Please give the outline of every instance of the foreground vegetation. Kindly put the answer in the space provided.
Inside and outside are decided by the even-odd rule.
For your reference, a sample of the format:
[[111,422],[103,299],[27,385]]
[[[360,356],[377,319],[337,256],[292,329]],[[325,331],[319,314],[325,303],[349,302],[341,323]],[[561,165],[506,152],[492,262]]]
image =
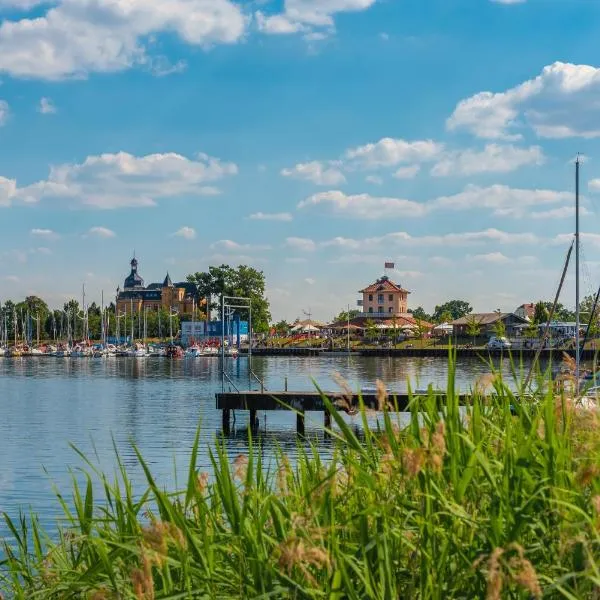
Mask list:
[[[331,460],[323,461],[316,446],[299,445],[299,457],[293,466],[282,452],[273,465],[263,464],[255,447],[231,463],[219,443],[212,455],[213,474],[197,472],[198,437],[192,449],[186,490],[166,494],[137,453],[146,473],[149,489],[136,497],[121,460],[116,482],[96,471],[90,462],[85,490],[74,484],[71,510],[59,495],[68,522],[52,539],[40,529],[35,517],[14,522],[5,517],[14,537],[5,543],[4,590],[11,598],[77,599],[316,598],[340,599],[446,598],[600,598],[600,420],[597,412],[578,407],[574,400],[549,391],[536,393],[526,404],[518,402],[496,374],[476,384],[471,405],[460,411],[451,373],[448,400],[439,412],[433,396],[414,396],[411,405],[410,425],[400,428],[381,384],[379,429],[368,428],[366,409],[354,417],[363,422],[364,434],[359,438],[333,406],[335,444]],[[100,477],[99,490],[92,482]],[[343,409],[345,399],[335,401]]]

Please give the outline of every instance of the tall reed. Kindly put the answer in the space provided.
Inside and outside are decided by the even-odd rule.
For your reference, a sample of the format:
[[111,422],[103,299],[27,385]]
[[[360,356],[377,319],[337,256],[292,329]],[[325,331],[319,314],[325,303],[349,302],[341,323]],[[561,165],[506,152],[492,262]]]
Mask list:
[[5,596],[20,599],[117,599],[326,598],[330,600],[488,598],[600,598],[600,420],[597,412],[578,408],[572,398],[554,394],[543,373],[538,376],[539,391],[524,399],[523,389],[517,397],[495,372],[475,385],[470,405],[461,410],[454,383],[454,364],[450,358],[447,400],[442,406],[432,392],[411,397],[409,426],[400,427],[382,385],[379,427],[369,427],[368,411],[362,406],[357,418],[363,422],[364,434],[360,438],[326,398],[335,422],[333,457],[322,461],[317,446],[300,444],[294,465],[279,451],[274,464],[264,465],[251,441],[248,454],[231,462],[219,440],[211,454],[212,476],[197,470],[199,435],[192,448],[185,490],[165,493],[138,452],[147,480],[147,490],[138,497],[115,448],[119,476],[112,481],[81,454],[88,470],[84,487],[73,481],[72,503],[58,495],[67,522],[55,536],[42,530],[35,516],[6,521],[13,537],[4,543],[3,584]]

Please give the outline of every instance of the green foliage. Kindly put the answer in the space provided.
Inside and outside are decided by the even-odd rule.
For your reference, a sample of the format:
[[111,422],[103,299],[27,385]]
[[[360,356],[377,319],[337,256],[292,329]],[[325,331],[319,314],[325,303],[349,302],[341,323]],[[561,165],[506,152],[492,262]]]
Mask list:
[[56,536],[43,531],[36,517],[4,518],[11,533],[4,542],[4,558],[0,575],[7,598],[44,600],[116,598],[196,599],[245,598],[352,599],[415,598],[432,600],[490,598],[588,600],[595,597],[600,581],[600,482],[597,475],[600,464],[599,418],[596,412],[575,409],[570,399],[543,391],[544,377],[531,400],[519,401],[496,373],[492,393],[482,397],[477,385],[468,405],[460,410],[452,364],[444,403],[430,393],[412,397],[408,424],[389,412],[382,393],[378,427],[371,428],[363,405],[357,417],[364,427],[360,436],[325,397],[335,425],[331,459],[322,461],[317,445],[297,444],[293,464],[281,450],[272,466],[263,464],[261,448],[251,440],[247,453],[231,462],[226,445],[219,441],[211,455],[212,475],[199,471],[199,433],[191,449],[186,483],[180,492],[166,492],[136,447],[134,451],[146,475],[146,491],[135,493],[122,459],[117,455],[117,478],[108,477],[80,453],[89,473],[73,478],[72,505],[60,493],[57,498],[64,514]]
[[506,328],[504,323],[502,320],[502,314],[504,314],[499,310],[494,312],[496,312],[498,318],[495,322],[493,327],[496,337],[505,337],[506,333]]
[[408,312],[412,314],[414,318],[423,321],[431,322],[432,320],[432,316],[425,312],[425,310],[420,306],[415,309],[409,309],[409,311]]
[[548,319],[548,310],[544,302],[540,301],[536,303],[534,310],[533,322],[538,325],[547,323]]
[[367,338],[372,341],[377,337],[379,331],[376,323],[373,319],[367,318],[364,324],[365,332]]
[[343,311],[338,314],[333,320],[334,323],[346,323],[349,319],[351,320],[357,317],[361,314],[361,311],[357,309],[352,309],[349,311]]
[[[567,322],[571,321],[575,321],[575,312],[570,310],[560,303],[557,304],[553,317],[553,321],[563,321]],[[538,309],[538,305],[541,304],[545,308],[546,312],[546,317],[545,321],[539,321],[539,323],[543,323],[547,321],[549,315],[554,302],[543,302],[541,301],[536,304],[536,312]],[[534,314],[534,321],[536,317]]]
[[[265,295],[265,277],[263,271],[242,264],[236,268],[224,264],[219,267],[210,266],[207,272],[198,272],[188,275],[187,280],[197,285],[199,298],[210,298],[210,311],[219,309],[220,296],[224,294],[228,296],[247,297],[251,298],[253,330],[260,333],[268,332],[270,319],[269,302]],[[248,319],[248,311],[237,309],[243,319]]]
[[481,331],[481,321],[474,316],[468,316],[467,319],[467,324],[466,331],[469,336],[473,339],[473,345],[475,342],[475,338],[480,335]]
[[432,318],[434,322],[439,323],[446,321],[450,321],[458,319],[472,312],[472,307],[468,302],[461,300],[452,300],[440,305],[436,306]]
[[289,331],[291,327],[291,325],[284,320],[282,320],[273,325],[273,326],[277,335],[281,335],[280,336],[288,334]]

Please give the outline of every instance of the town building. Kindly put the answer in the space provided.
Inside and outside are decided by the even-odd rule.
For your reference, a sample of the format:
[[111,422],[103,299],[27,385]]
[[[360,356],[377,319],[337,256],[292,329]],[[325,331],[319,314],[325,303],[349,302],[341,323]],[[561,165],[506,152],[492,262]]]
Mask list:
[[161,309],[176,312],[181,315],[191,315],[198,306],[198,294],[195,284],[187,282],[181,282],[173,283],[168,273],[162,283],[155,283],[145,286],[144,281],[138,271],[138,261],[135,257],[130,261],[131,272],[125,279],[123,289],[117,288],[117,294],[116,305],[118,314],[136,314],[145,310],[157,311]]
[[408,296],[409,292],[394,282],[384,275],[373,283],[362,290],[359,291],[362,295],[363,316],[374,318],[387,318],[405,316],[408,312]]
[[514,312],[516,315],[529,321],[533,321],[535,313],[535,303],[527,303],[519,306]]
[[501,322],[506,336],[515,336],[519,330],[518,326],[529,323],[526,319],[513,313],[506,313],[492,312],[490,313],[471,313],[449,323],[453,328],[454,335],[460,337],[473,335],[470,333],[472,324],[476,325],[479,329],[478,335],[483,336],[497,335],[497,333],[500,328],[499,322]]

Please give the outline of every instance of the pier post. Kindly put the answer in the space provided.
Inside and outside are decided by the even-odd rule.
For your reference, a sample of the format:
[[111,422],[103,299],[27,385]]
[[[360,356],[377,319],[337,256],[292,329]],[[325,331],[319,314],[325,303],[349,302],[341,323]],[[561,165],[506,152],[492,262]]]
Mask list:
[[304,436],[305,432],[305,423],[304,412],[302,411],[297,413],[296,420],[297,434],[303,436]]
[[222,412],[222,426],[223,432],[226,436],[230,434],[230,410],[228,409],[223,409]]
[[324,427],[327,428],[331,428],[331,413],[327,410],[325,410],[324,413]]
[[287,393],[288,389],[288,378],[286,375],[284,385],[284,389]]
[[257,426],[257,412],[255,409],[251,409],[250,412],[250,425],[251,431],[256,431],[258,427]]

